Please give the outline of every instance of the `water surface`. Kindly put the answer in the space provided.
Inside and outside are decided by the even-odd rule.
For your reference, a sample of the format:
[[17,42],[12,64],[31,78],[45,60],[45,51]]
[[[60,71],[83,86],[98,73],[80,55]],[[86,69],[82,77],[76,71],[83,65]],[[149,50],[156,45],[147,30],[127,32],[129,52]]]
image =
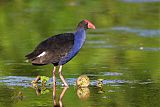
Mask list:
[[[70,86],[65,92],[62,102],[65,107],[158,107],[160,100],[160,39],[159,12],[160,3],[159,0],[91,0],[83,1],[85,0],[76,1],[68,0],[59,2],[50,0],[48,1],[41,0],[37,1],[4,1],[0,1],[0,107],[53,107],[52,90],[52,72],[53,66],[49,65],[40,67],[34,66],[26,62],[24,57],[27,53],[32,51],[37,44],[48,37],[59,33],[70,32],[74,32],[77,24],[83,19],[87,19],[94,23],[97,29],[87,31],[87,39],[79,54],[72,60],[63,67],[63,73]],[[87,75],[91,79],[91,84],[88,88],[82,89],[78,89],[75,85],[76,79],[83,74]],[[51,78],[44,89],[39,83],[38,89],[33,88],[31,82],[37,75],[47,76]],[[64,89],[61,85],[61,81],[57,77],[57,97],[56,101],[58,104],[58,98]],[[102,79],[102,87],[97,87],[97,83],[99,79]]]

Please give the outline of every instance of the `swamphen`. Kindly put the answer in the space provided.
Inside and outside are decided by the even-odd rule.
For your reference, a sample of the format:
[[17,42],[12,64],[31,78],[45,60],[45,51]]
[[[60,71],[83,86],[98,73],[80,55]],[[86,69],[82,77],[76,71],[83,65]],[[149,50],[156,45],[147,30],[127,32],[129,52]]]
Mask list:
[[53,76],[54,86],[56,83],[55,75],[56,67],[59,66],[59,70],[58,72],[61,79],[65,86],[68,87],[68,85],[64,78],[62,74],[62,66],[73,58],[79,51],[83,45],[85,41],[86,37],[86,30],[90,28],[95,29],[95,27],[90,21],[86,20],[82,20],[78,25],[76,31],[77,32],[71,33],[65,33],[56,35],[49,38],[41,42],[34,50],[34,51],[29,54],[25,56],[33,65],[43,65],[50,64],[50,63],[54,65],[53,74]]

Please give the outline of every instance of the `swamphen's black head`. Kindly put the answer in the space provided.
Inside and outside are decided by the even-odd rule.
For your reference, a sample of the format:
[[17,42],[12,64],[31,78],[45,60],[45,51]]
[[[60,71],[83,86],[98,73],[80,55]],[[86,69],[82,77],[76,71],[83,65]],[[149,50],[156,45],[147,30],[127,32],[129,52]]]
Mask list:
[[95,29],[95,26],[89,21],[85,19],[86,20],[82,20],[79,24],[78,23],[77,30],[81,28],[84,28],[86,30],[90,28]]

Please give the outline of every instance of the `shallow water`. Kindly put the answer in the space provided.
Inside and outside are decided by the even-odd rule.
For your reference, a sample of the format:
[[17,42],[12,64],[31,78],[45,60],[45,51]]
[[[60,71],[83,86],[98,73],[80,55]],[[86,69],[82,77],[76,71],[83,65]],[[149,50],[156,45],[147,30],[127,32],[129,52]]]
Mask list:
[[[29,52],[33,50],[36,44],[52,35],[65,32],[73,32],[78,22],[83,19],[87,19],[94,23],[96,30],[87,30],[87,40],[78,55],[63,67],[63,74],[70,86],[68,89],[62,88],[61,81],[57,76],[56,104],[58,104],[58,100],[61,93],[65,92],[62,102],[65,107],[159,107],[160,87],[160,36],[159,15],[159,7],[160,3],[159,0],[109,0],[106,2],[105,0],[83,1],[84,0],[76,1],[64,1],[60,2],[48,0],[50,1],[39,0],[41,1],[0,1],[0,107],[53,107],[54,102],[52,98],[52,72],[53,66],[50,65],[38,67],[26,62],[24,56]],[[85,74],[90,78],[91,83],[89,87],[80,89],[75,86],[76,80],[79,76]],[[38,75],[46,76],[50,77],[46,87],[42,87],[40,82],[37,89],[32,86],[31,81]],[[96,86],[100,79],[102,79],[101,86]]]

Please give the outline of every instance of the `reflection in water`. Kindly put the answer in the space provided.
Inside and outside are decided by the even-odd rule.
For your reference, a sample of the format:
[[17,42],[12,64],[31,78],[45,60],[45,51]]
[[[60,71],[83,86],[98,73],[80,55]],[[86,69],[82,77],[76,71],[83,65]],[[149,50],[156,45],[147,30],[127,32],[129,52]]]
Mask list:
[[64,87],[64,88],[59,97],[59,104],[56,103],[56,88],[57,87],[53,86],[53,99],[54,107],[63,107],[62,99],[65,93],[68,88],[69,87]]
[[102,88],[104,87],[97,87],[98,89],[98,93],[101,94],[105,93],[104,89]]
[[22,92],[20,90],[17,94],[17,91],[16,94],[10,98],[15,102],[13,103],[16,103],[23,100],[24,97]]
[[[64,88],[61,93],[59,97],[59,102],[57,105],[56,98],[56,86],[54,83],[53,88],[53,107],[63,107],[62,99],[65,93],[68,88],[69,87],[64,87]],[[36,92],[37,95],[40,96],[38,95],[49,93],[49,91],[46,87],[46,85],[38,86],[38,84],[37,83],[33,83],[32,86],[32,88],[34,88]]]
[[103,79],[98,79],[96,85],[98,89],[98,93],[102,94],[102,93],[106,92],[103,90]]
[[[32,83],[32,87],[36,90],[36,94],[39,95],[48,93],[49,91],[46,87],[46,83],[49,78],[44,76],[37,76],[37,78],[30,83]],[[43,86],[39,87],[38,85],[38,81],[41,80],[41,85]]]
[[80,99],[87,99],[90,95],[90,91],[88,87],[82,87],[77,89],[77,94]]
[[39,97],[39,95],[49,93],[49,90],[45,87],[47,86],[43,85],[41,87],[37,85],[39,84],[35,83],[31,85],[33,86],[32,87],[36,90],[36,93]]

